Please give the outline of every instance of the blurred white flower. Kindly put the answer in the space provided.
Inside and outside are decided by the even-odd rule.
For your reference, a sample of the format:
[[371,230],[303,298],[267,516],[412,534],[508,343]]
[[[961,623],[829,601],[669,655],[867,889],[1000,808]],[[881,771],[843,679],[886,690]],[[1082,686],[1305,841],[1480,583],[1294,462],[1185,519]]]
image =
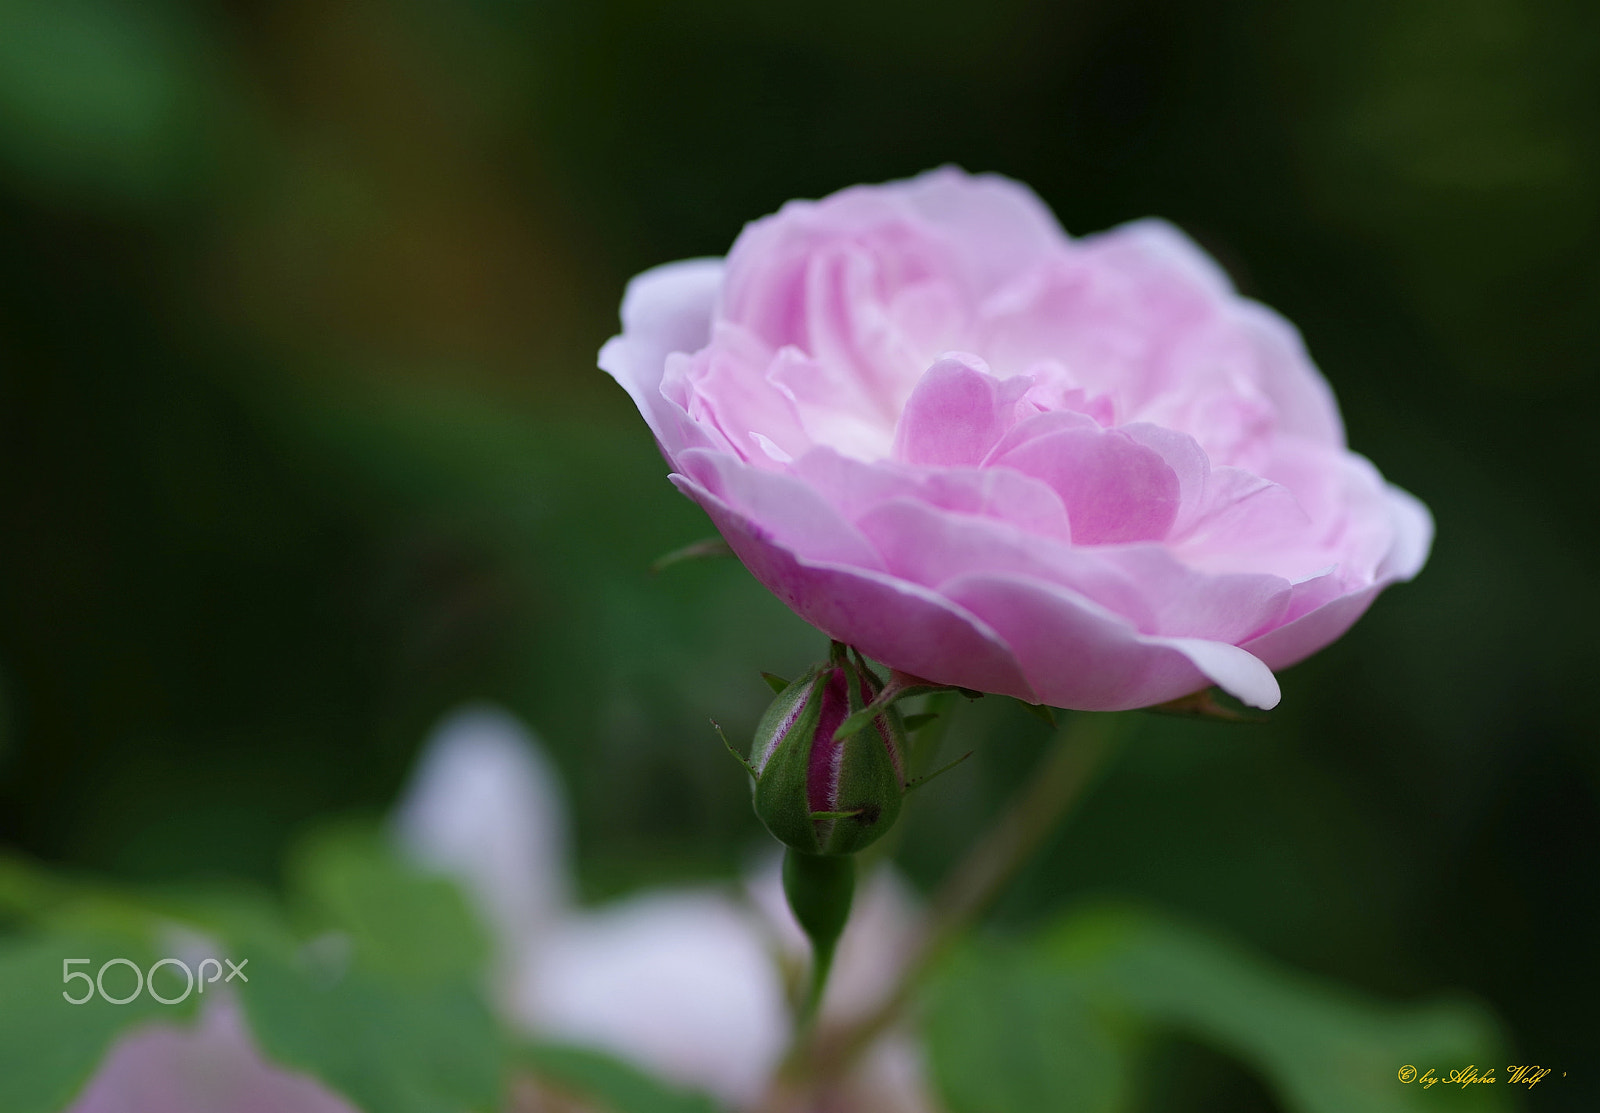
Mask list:
[[[783,972],[803,963],[807,943],[784,903],[776,855],[752,872],[743,892],[706,887],[654,889],[590,910],[573,906],[566,862],[567,822],[562,793],[548,760],[526,730],[502,711],[478,707],[447,718],[430,742],[393,818],[397,842],[415,860],[454,875],[501,938],[503,983],[499,995],[513,1020],[534,1034],[605,1049],[667,1079],[712,1093],[735,1107],[748,1106],[762,1095],[791,1035]],[[825,1019],[864,1011],[886,991],[897,975],[915,913],[910,893],[885,870],[860,887],[857,908],[839,950],[824,1009]],[[926,1093],[919,1048],[903,1034],[891,1033],[866,1057],[843,1096],[850,1109],[873,1113],[928,1113],[937,1107]]]
[[757,1098],[787,1042],[788,1026],[780,975],[749,910],[714,889],[649,891],[591,911],[575,911],[546,936],[530,939],[516,988],[515,1018],[528,1029],[614,1052],[678,1083],[702,1087],[736,1104]]
[[445,717],[431,736],[391,820],[402,853],[422,866],[452,875],[465,887],[494,936],[503,969],[498,973],[509,976],[529,938],[541,936],[569,912],[571,903],[566,810],[559,778],[544,753],[514,716],[492,705],[473,704]]

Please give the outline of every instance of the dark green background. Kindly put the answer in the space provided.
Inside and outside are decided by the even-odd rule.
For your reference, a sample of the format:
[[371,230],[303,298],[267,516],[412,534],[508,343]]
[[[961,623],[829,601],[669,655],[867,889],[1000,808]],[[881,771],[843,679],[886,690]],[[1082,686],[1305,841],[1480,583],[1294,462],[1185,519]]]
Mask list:
[[[796,672],[824,646],[730,562],[645,573],[652,557],[709,532],[702,515],[674,493],[632,404],[592,365],[628,276],[658,261],[724,252],[743,222],[797,197],[955,163],[1028,181],[1075,233],[1159,213],[1198,237],[1254,295],[1295,320],[1340,397],[1353,446],[1433,507],[1439,538],[1422,578],[1390,592],[1345,640],[1283,676],[1284,702],[1268,726],[1231,728],[1141,717],[1110,775],[998,912],[1001,931],[1087,893],[1125,894],[1211,923],[1295,965],[1393,1000],[1464,989],[1499,1012],[1522,1056],[1573,1076],[1538,1088],[1529,1108],[1579,1111],[1600,1102],[1600,770],[1596,726],[1596,374],[1600,338],[1600,8],[1574,0],[984,3],[648,4],[442,0],[246,2],[0,0],[0,841],[52,863],[136,880],[239,875],[275,882],[286,842],[316,816],[386,807],[435,719],[468,697],[502,700],[540,732],[571,782],[587,893],[738,870],[763,837],[706,717],[746,734],[767,696],[755,668]],[[977,757],[924,795],[907,828],[902,863],[928,883],[1025,772],[1045,728],[991,699],[960,712]],[[1223,1059],[1180,1045],[1158,1059],[1154,1109],[1271,1109],[1266,1092]]]

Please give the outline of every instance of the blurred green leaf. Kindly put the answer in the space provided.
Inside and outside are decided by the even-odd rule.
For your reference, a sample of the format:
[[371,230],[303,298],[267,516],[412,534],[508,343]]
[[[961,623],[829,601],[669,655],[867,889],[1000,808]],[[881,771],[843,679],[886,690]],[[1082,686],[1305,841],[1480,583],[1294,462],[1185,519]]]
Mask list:
[[1069,977],[1030,950],[975,946],[961,951],[943,968],[934,986],[925,1029],[933,1072],[942,1096],[952,1113],[1037,1113],[1044,1110],[1071,1110],[1075,1113],[1109,1113],[1122,1108],[1127,1088],[1125,1054],[1099,1017],[1088,1007]]
[[347,935],[355,962],[390,979],[422,983],[453,980],[474,985],[484,972],[490,957],[490,942],[458,887],[447,879],[422,873],[398,860],[375,829],[356,826],[336,826],[314,835],[295,855],[290,868],[292,889],[318,925]]
[[524,1049],[523,1058],[540,1077],[591,1101],[597,1102],[611,1113],[716,1113],[718,1106],[707,1096],[670,1087],[626,1063],[598,1051],[563,1044],[539,1043]]
[[79,193],[108,193],[137,201],[161,192],[173,182],[174,164],[190,146],[196,106],[211,103],[190,53],[192,35],[176,21],[177,12],[162,5],[117,4],[100,0],[0,0],[0,158],[44,186]]
[[343,971],[322,968],[312,955],[296,962],[268,953],[252,957],[250,986],[239,994],[254,1032],[266,1054],[279,1063],[311,1073],[344,1094],[367,1113],[485,1113],[499,1106],[504,1046],[495,1023],[475,988],[464,984],[400,985],[355,966]]
[[1033,940],[1008,946],[975,943],[954,954],[931,987],[925,1030],[935,1079],[952,1113],[1032,1113],[1037,1110],[1112,1111],[1132,1108],[1131,1052],[1145,1040],[1165,1033],[1186,1036],[1231,1056],[1260,1075],[1291,1113],[1413,1113],[1442,1107],[1485,1113],[1511,1108],[1515,1101],[1504,1084],[1424,1087],[1400,1081],[1401,1067],[1443,1076],[1472,1065],[1484,1076],[1507,1061],[1495,1026],[1479,1008],[1461,1001],[1402,1007],[1377,1003],[1287,969],[1198,930],[1150,913],[1103,906],[1071,914]]
[[9,921],[31,918],[61,898],[63,886],[27,859],[7,853],[0,853],[0,926]]
[[[388,850],[375,828],[344,823],[311,836],[294,856],[289,870],[292,901],[321,934],[292,952],[275,947],[257,931],[252,935],[264,949],[251,955],[252,983],[238,994],[264,1051],[276,1061],[312,1073],[370,1113],[457,1113],[498,1108],[506,1047],[480,988],[489,948],[484,934],[454,884],[412,871]],[[238,923],[252,931],[252,920],[247,914]]]
[[[82,1005],[63,999],[64,992],[78,1000],[95,987],[80,978],[64,980],[63,960],[90,959],[64,969],[73,973],[86,973],[91,983],[105,968],[104,990],[114,998],[125,998],[138,983],[123,963],[105,967],[112,959],[126,959],[145,973],[159,957],[147,933],[108,930],[96,932],[64,932],[0,940],[0,1075],[0,1108],[10,1113],[58,1113],[88,1080],[119,1030],[148,1019],[180,1020],[191,1013],[198,996],[190,993],[181,1004],[166,1006],[152,999],[147,988],[125,1004],[112,1004],[94,991]],[[179,986],[162,984],[159,991],[168,999],[180,996]]]
[[1397,1075],[1405,1064],[1442,1074],[1475,1064],[1481,1074],[1508,1061],[1493,1023],[1477,1006],[1457,1000],[1402,1007],[1371,1001],[1282,967],[1197,929],[1148,913],[1122,908],[1098,908],[1067,917],[1043,939],[1039,952],[1062,980],[1107,1014],[1183,1033],[1231,1055],[1257,1071],[1292,1113],[1408,1113],[1440,1107],[1484,1113],[1511,1107],[1504,1084],[1424,1088],[1402,1083]]

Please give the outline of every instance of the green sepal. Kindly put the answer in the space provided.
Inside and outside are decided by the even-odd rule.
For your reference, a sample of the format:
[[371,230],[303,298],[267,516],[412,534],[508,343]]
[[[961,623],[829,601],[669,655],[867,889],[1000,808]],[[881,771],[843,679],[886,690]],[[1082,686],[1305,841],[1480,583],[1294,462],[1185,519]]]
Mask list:
[[904,716],[903,723],[908,733],[914,733],[940,717],[938,712],[923,712]]
[[[775,838],[790,847],[814,854],[821,852],[815,825],[810,818],[808,783],[811,745],[820,719],[823,691],[831,667],[818,665],[788,686],[771,704],[757,727],[750,764],[758,771],[753,800],[755,812]],[[761,755],[767,744],[783,727],[786,721],[790,723],[768,758],[763,763]]]
[[733,747],[720,725],[715,719],[710,719],[711,724],[729,753],[749,775],[754,781],[759,781],[760,777],[757,771],[749,761]]
[[1218,697],[1224,694],[1217,688],[1213,687],[1198,691],[1186,696],[1142,709],[1152,713],[1181,717],[1233,722],[1260,723],[1269,721],[1270,716],[1247,709],[1235,701],[1225,702]]
[[835,739],[841,739],[862,729],[877,716],[900,699],[951,690],[947,687],[918,682],[910,684],[892,683],[879,691],[871,703],[857,709],[853,707],[852,712],[835,731]]
[[937,777],[961,764],[971,757],[974,751],[969,751],[964,754],[933,771],[907,782],[906,789],[909,791],[927,784]]
[[896,760],[895,754],[903,756],[907,751],[905,728],[899,712],[887,705],[866,726],[840,743],[845,751],[841,757],[836,810],[854,813],[849,817],[836,820],[820,835],[824,854],[854,854],[872,844],[893,826],[900,812],[904,791],[903,772]]
[[733,551],[726,541],[720,537],[703,539],[667,553],[656,559],[650,566],[650,573],[657,574],[677,564],[699,559],[734,556]]
[[780,694],[789,686],[790,682],[782,677],[772,673],[764,671],[760,674],[775,694]]
[[1041,704],[1033,704],[1022,701],[1018,701],[1032,714],[1044,722],[1053,729],[1058,725],[1051,707]]

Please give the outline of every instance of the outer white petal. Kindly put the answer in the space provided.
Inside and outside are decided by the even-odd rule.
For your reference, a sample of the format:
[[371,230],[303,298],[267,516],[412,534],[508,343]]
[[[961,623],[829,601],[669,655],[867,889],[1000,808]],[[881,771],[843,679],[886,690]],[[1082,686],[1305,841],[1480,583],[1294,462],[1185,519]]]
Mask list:
[[1270,668],[1261,660],[1246,650],[1224,642],[1193,638],[1142,639],[1175,649],[1184,655],[1211,680],[1244,703],[1260,709],[1272,709],[1281,699],[1280,687]]
[[621,309],[624,332],[608,341],[602,348],[598,362],[628,392],[669,457],[687,447],[714,443],[681,409],[664,398],[660,390],[668,355],[677,352],[691,353],[705,346],[710,339],[713,308],[721,288],[724,263],[719,259],[691,259],[656,267],[635,277],[628,286]]
[[459,878],[495,932],[503,955],[519,950],[527,935],[554,921],[569,905],[567,816],[559,778],[529,732],[510,714],[489,704],[466,707],[447,717],[436,729],[392,818],[394,833],[403,851],[415,861]]
[[1435,531],[1434,519],[1425,504],[1405,490],[1392,485],[1385,485],[1385,495],[1394,529],[1394,543],[1377,570],[1377,579],[1381,583],[1410,580],[1419,572],[1428,559]]
[[606,1049],[676,1082],[708,1091],[737,1106],[752,1102],[761,1094],[788,1040],[789,1026],[782,984],[761,932],[749,912],[727,896],[708,889],[648,892],[598,910],[570,917],[544,938],[524,970],[515,1005],[522,1022],[553,1037]]

